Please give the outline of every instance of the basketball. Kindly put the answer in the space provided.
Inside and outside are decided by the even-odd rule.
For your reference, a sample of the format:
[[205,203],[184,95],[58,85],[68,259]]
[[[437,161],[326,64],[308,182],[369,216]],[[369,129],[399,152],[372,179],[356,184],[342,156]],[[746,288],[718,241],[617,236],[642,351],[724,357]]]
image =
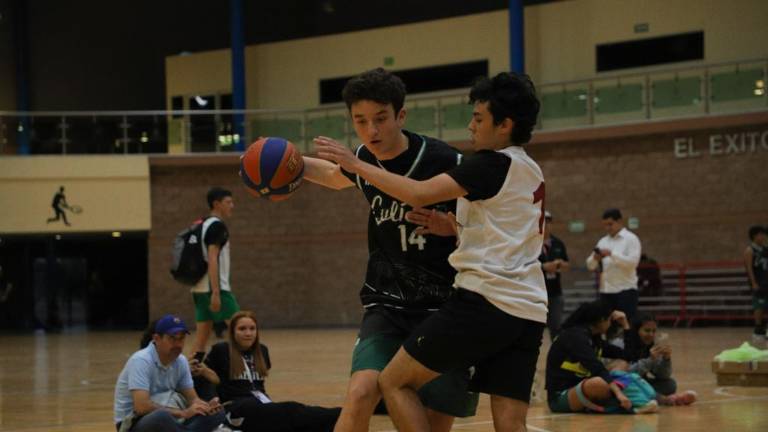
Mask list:
[[274,137],[264,137],[251,144],[241,157],[240,175],[248,191],[255,196],[267,198],[273,201],[278,201],[286,199],[302,184],[304,165],[301,155],[292,143],[284,138]]

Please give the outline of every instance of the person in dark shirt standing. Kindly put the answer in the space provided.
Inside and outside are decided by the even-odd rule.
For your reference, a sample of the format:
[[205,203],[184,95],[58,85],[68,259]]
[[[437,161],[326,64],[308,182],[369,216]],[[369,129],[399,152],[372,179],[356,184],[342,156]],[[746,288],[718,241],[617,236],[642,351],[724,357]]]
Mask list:
[[753,226],[749,230],[750,245],[746,248],[744,253],[745,265],[750,285],[753,295],[753,304],[755,328],[753,336],[753,340],[758,343],[764,341],[766,336],[766,326],[764,322],[765,309],[768,309],[768,229],[761,226]]
[[544,272],[548,298],[548,305],[547,326],[549,330],[551,340],[554,340],[560,331],[564,306],[564,302],[561,281],[561,272],[570,270],[570,266],[568,257],[566,247],[563,241],[551,234],[550,224],[553,219],[550,212],[546,210],[545,215],[544,242],[541,254],[539,258],[542,264],[542,269]]

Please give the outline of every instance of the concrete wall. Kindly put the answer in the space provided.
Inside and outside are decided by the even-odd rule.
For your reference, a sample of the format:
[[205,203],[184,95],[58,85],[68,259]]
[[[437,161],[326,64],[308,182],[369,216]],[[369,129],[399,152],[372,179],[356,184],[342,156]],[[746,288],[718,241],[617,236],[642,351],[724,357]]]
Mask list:
[[[713,63],[768,57],[768,28],[763,21],[768,14],[768,2],[760,0],[736,0],[729,2],[718,0],[572,0],[525,7],[526,69],[537,84],[592,78],[596,76],[595,45],[701,30],[705,32],[705,57],[703,61],[689,62],[691,66]],[[393,57],[394,65],[386,67],[395,70],[487,59],[491,75],[509,68],[508,11],[498,11],[419,23],[326,36],[248,46],[246,50],[247,108],[302,109],[319,105],[319,83],[321,79],[353,75],[367,69],[384,66],[384,57]],[[170,56],[167,65],[195,62],[195,67],[185,67],[182,74],[170,67],[167,71],[167,88],[191,93],[231,88],[228,53],[219,51],[185,56],[182,60]],[[634,33],[634,24],[648,23],[649,32]]]
[[[575,0],[549,3],[526,8],[526,59],[528,72],[540,83],[556,82],[591,78],[597,75],[596,70],[595,47],[599,44],[633,40],[694,31],[704,31],[705,57],[703,61],[693,62],[689,64],[715,63],[767,57],[768,47],[762,42],[768,38],[768,28],[765,24],[765,18],[768,14],[768,2],[760,0],[738,0],[726,2],[718,0]],[[634,33],[634,24],[648,23],[649,31],[644,33]]]

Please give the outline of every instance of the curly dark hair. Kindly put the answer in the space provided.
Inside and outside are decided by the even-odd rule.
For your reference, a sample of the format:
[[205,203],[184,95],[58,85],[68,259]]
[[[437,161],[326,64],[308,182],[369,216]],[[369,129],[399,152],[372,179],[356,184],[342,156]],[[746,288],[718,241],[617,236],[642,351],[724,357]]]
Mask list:
[[530,141],[533,129],[536,124],[540,106],[534,85],[527,75],[510,72],[502,72],[492,78],[482,77],[475,81],[470,91],[470,103],[483,102],[488,102],[488,107],[496,125],[500,124],[506,117],[514,121],[514,126],[511,137],[512,144],[521,145]]
[[342,97],[346,104],[349,110],[354,103],[365,100],[374,101],[381,104],[391,104],[394,109],[394,113],[398,114],[403,107],[406,93],[406,87],[402,80],[397,76],[389,72],[382,68],[377,68],[362,73],[348,81],[345,85],[342,91]]

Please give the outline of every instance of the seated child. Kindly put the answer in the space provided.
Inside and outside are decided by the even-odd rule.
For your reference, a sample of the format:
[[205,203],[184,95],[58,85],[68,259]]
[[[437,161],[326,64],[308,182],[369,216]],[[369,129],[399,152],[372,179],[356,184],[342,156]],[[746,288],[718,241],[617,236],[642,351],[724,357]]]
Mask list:
[[688,405],[696,401],[696,393],[690,390],[676,394],[677,384],[671,376],[672,369],[671,364],[671,347],[667,344],[656,344],[657,324],[654,317],[647,313],[639,313],[633,320],[630,330],[624,333],[624,357],[629,364],[627,370],[638,374],[652,385],[657,392],[659,402],[664,405]]
[[546,372],[546,387],[548,394],[548,405],[553,412],[610,412],[643,413],[655,412],[659,409],[657,401],[652,399],[646,405],[634,407],[631,400],[622,392],[623,385],[606,368],[602,361],[602,357],[618,359],[624,357],[621,348],[606,343],[604,337],[612,321],[628,329],[626,317],[622,311],[613,311],[608,304],[600,300],[582,304],[563,324],[561,332],[553,342],[548,354]]

